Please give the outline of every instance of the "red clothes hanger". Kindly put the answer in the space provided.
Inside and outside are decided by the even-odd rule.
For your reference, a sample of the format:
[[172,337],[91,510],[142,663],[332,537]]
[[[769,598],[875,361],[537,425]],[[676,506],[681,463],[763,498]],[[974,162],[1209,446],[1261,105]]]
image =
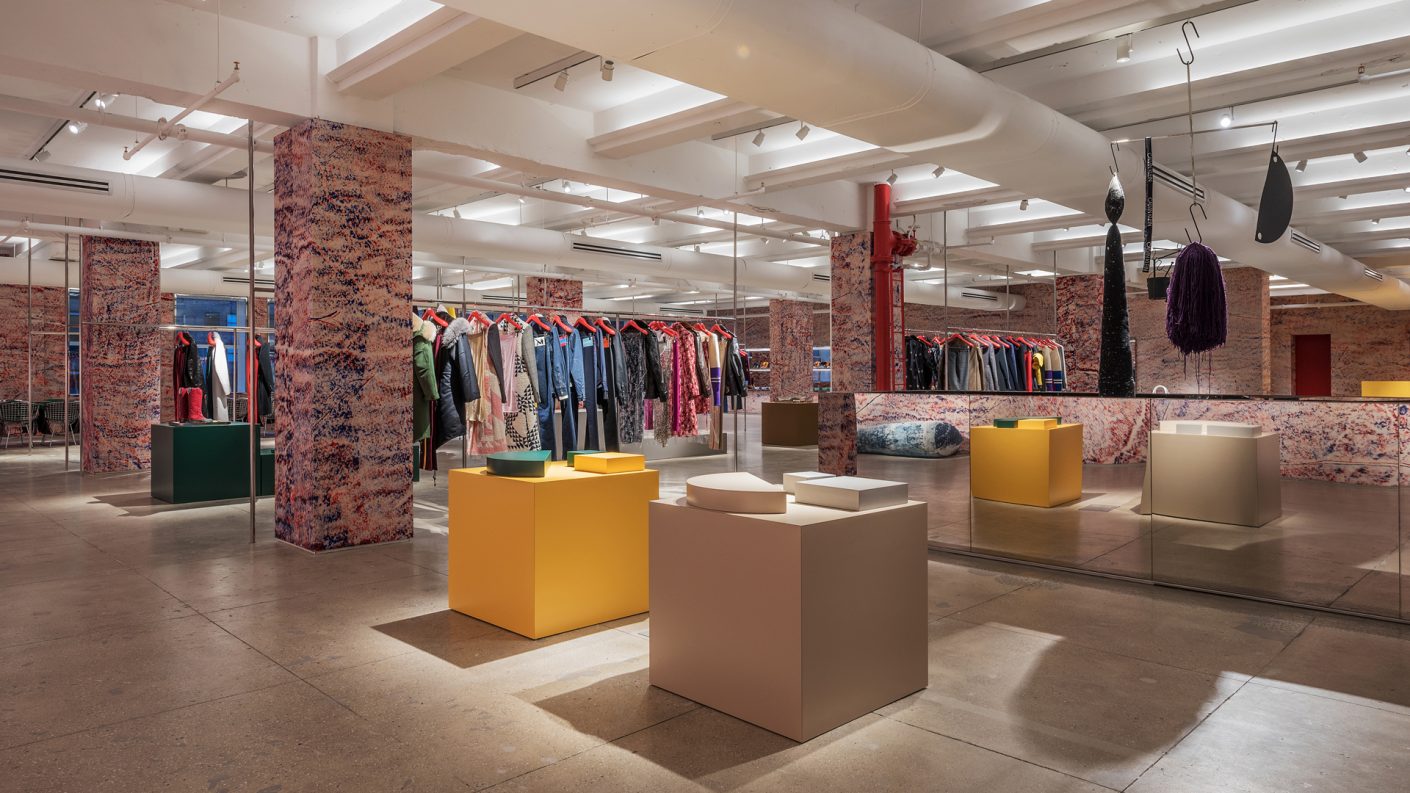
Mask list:
[[714,324],[709,330],[713,333],[720,335],[727,339],[733,339],[733,335],[718,324]]
[[703,332],[709,332],[708,328],[702,323],[697,323],[692,326],[692,329]]
[[497,317],[496,322],[507,322],[516,329],[522,329],[524,326],[515,315],[506,312],[501,314]]
[[583,316],[579,316],[572,325],[575,327],[581,327],[590,331],[596,332],[598,329],[593,323]]
[[634,320],[628,320],[623,327],[623,329],[633,329],[645,335],[649,331],[643,328]]
[[553,324],[565,332],[569,333],[573,333],[573,328],[563,322],[563,320],[561,316],[557,314],[553,314],[550,318]]
[[448,326],[448,322],[441,318],[434,309],[427,309],[422,316],[423,320],[434,322],[443,328]]
[[538,313],[528,315],[528,320],[538,326],[545,331],[551,331],[552,329],[549,325],[545,323]]
[[610,321],[605,317],[600,317],[597,322],[598,327],[610,336],[617,336],[617,330],[612,326]]

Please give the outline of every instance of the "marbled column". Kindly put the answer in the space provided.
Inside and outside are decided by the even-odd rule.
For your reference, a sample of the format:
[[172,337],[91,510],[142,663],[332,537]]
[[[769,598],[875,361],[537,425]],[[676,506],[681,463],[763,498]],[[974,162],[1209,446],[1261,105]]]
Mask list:
[[857,395],[852,393],[829,393],[820,394],[819,419],[818,471],[838,475],[857,475]]
[[1096,392],[1100,355],[1100,336],[1103,278],[1101,274],[1057,277],[1056,293],[1057,334],[1065,346],[1066,390],[1074,392]]
[[407,307],[411,301],[411,140],[404,136],[314,119],[305,121],[278,136],[275,143],[276,332],[279,346],[274,401],[276,443],[275,516],[277,538],[314,551],[407,539],[412,536],[411,376]]
[[34,287],[31,292],[23,285],[2,284],[0,288],[0,399],[28,400],[31,342],[33,369],[33,398],[35,402],[64,396],[67,347],[64,335],[68,304],[64,289],[60,287]]
[[775,299],[769,301],[770,383],[770,401],[790,399],[808,399],[812,397],[813,337],[813,304],[801,301]]
[[[80,434],[82,471],[89,473],[144,469],[150,466],[151,424],[160,419],[162,335],[151,327],[161,321],[159,245],[154,242],[88,236],[83,243],[80,283],[82,400]],[[133,323],[150,327],[127,327]],[[121,326],[103,323],[126,323]]]
[[[161,405],[161,422],[169,422],[175,419],[175,405],[173,359],[177,331],[162,331],[153,334],[163,346],[161,350],[161,362],[158,379],[162,390]],[[175,320],[175,293],[161,293],[161,323],[166,324],[173,324]],[[192,333],[193,337],[204,334]]]
[[873,286],[871,273],[869,233],[855,232],[836,236],[831,242],[831,330],[832,390],[840,392],[866,391],[872,389],[874,370],[873,337]]
[[583,308],[583,295],[582,282],[575,280],[532,276],[526,279],[527,305],[534,307],[578,309]]

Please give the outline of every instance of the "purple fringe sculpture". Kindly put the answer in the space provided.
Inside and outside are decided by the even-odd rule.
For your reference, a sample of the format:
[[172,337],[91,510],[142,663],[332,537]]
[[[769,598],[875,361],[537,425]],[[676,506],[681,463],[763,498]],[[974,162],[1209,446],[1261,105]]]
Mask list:
[[1211,248],[1199,242],[1192,242],[1183,249],[1176,258],[1168,286],[1166,327],[1167,337],[1186,356],[1207,351],[1225,344],[1227,337],[1227,310],[1224,280],[1217,255]]

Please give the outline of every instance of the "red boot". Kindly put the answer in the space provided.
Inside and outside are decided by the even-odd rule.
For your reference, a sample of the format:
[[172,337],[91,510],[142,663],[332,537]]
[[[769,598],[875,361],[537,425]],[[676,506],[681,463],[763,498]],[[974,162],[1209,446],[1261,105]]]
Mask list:
[[177,389],[174,400],[175,404],[174,409],[174,422],[179,423],[184,423],[187,419],[188,402],[186,394],[187,388],[182,387]]
[[187,408],[187,421],[205,421],[203,414],[203,389],[196,387],[184,389]]

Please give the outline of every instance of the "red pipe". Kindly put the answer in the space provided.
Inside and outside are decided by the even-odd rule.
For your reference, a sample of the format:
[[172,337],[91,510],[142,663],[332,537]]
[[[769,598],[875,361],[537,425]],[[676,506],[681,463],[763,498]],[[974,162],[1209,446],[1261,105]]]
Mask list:
[[893,282],[893,232],[891,226],[891,184],[879,183],[873,187],[873,236],[872,240],[873,314],[874,365],[873,389],[880,391],[892,391],[895,387],[892,357],[894,353],[892,334],[894,323],[892,296]]

